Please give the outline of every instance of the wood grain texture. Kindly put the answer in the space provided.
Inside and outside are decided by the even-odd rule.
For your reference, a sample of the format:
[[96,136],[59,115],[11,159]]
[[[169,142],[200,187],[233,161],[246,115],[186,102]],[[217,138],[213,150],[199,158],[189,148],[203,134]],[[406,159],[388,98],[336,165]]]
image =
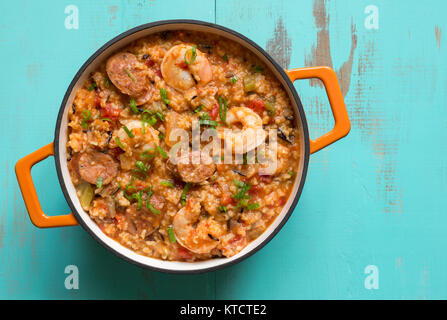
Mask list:
[[[1,135],[7,148],[0,155],[0,184],[3,190],[0,196],[0,298],[76,299],[81,298],[179,298],[230,299],[349,298],[384,299],[447,298],[446,254],[447,157],[447,64],[445,57],[446,3],[440,0],[432,1],[430,5],[413,0],[402,5],[401,1],[332,0],[278,1],[203,0],[194,2],[149,0],[131,1],[26,1],[0,2],[0,54],[3,76],[0,81]],[[265,248],[249,259],[228,269],[197,276],[168,275],[140,269],[117,258],[100,246],[80,227],[49,230],[36,229],[28,218],[15,177],[13,168],[17,159],[52,141],[57,112],[66,88],[79,67],[97,48],[117,34],[142,23],[171,18],[189,18],[215,22],[241,32],[269,51],[283,67],[292,68],[323,64],[333,67],[339,78],[352,124],[352,129],[348,137],[311,156],[308,176],[301,199],[291,218],[282,230]],[[324,89],[315,81],[300,81],[295,84],[304,106],[313,139],[330,130],[333,122]],[[49,214],[69,213],[58,183],[52,158],[37,165],[32,172],[44,210]],[[80,290],[66,290],[64,268],[71,264],[77,265],[80,273]],[[69,3],[79,7],[79,30],[66,30],[64,9]],[[379,290],[366,290],[364,268],[375,264],[379,270]],[[365,8],[372,4],[379,8],[379,29],[367,29]]]

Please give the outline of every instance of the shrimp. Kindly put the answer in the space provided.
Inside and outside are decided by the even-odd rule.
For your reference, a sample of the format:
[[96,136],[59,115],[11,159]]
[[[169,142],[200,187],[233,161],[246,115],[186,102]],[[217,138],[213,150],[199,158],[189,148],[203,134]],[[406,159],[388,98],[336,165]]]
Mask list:
[[[161,72],[164,79],[170,86],[180,91],[185,91],[196,85],[196,83],[203,86],[212,80],[212,70],[209,62],[204,53],[197,49],[188,45],[180,44],[171,48],[164,57],[161,66]],[[188,65],[185,61],[185,55],[189,54],[193,50],[197,53],[195,59],[191,58],[194,61]]]
[[186,206],[179,210],[174,217],[172,226],[177,240],[180,245],[195,253],[202,254],[209,253],[220,244],[219,237],[225,233],[225,228],[211,217],[203,218],[200,217],[201,210],[201,206],[199,201],[193,199],[189,199]]
[[219,138],[225,141],[225,148],[231,148],[237,154],[242,154],[252,150],[264,142],[266,135],[265,131],[262,126],[262,120],[259,115],[249,108],[245,107],[234,107],[229,109],[226,116],[226,123],[230,125],[237,123],[242,123],[242,129],[233,129],[231,130],[220,128],[218,134]]

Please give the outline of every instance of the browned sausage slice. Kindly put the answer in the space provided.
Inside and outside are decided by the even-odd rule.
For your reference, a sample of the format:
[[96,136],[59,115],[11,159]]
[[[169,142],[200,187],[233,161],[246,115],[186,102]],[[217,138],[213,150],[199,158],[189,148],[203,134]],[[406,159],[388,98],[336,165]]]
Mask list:
[[102,184],[105,185],[111,182],[114,177],[118,174],[118,163],[109,155],[95,151],[79,154],[75,163],[77,163],[77,171],[82,179],[92,184],[95,184],[100,176],[103,179]]
[[168,165],[168,168],[171,168],[174,173],[179,175],[181,179],[185,182],[195,183],[199,183],[204,181],[214,174],[216,167],[211,157],[206,153],[198,151],[189,152],[187,155],[180,156],[177,160],[176,165],[172,167],[172,164]]
[[149,85],[149,80],[147,76],[147,70],[145,66],[137,60],[136,56],[131,53],[125,52],[120,52],[109,58],[106,65],[106,69],[108,76],[114,85],[123,93],[132,97],[136,97],[139,103],[146,98],[151,91]]

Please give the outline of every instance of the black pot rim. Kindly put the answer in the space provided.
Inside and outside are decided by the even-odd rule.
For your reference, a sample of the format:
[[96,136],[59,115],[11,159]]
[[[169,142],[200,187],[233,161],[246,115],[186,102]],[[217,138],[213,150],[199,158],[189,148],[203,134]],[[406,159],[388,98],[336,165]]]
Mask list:
[[[175,274],[198,274],[213,271],[234,265],[251,256],[265,246],[279,231],[289,219],[299,200],[306,178],[310,153],[308,125],[302,105],[298,95],[292,83],[282,67],[263,49],[253,41],[241,34],[235,31],[217,24],[197,20],[181,19],[173,20],[162,20],[141,25],[128,30],[113,38],[97,50],[81,67],[76,74],[68,87],[61,104],[56,123],[54,145],[55,150],[54,155],[55,163],[59,182],[65,198],[69,206],[76,218],[78,222],[92,237],[104,247],[120,258],[140,267],[166,273]],[[64,182],[59,154],[60,129],[65,108],[67,101],[75,85],[88,66],[104,51],[112,45],[121,40],[137,32],[157,26],[169,25],[170,24],[186,24],[199,25],[221,30],[237,37],[251,45],[267,59],[276,69],[284,79],[292,94],[297,104],[298,109],[304,134],[304,143],[305,151],[301,179],[292,203],[283,219],[267,238],[258,245],[237,259],[212,267],[194,270],[184,270],[161,268],[151,266],[138,262],[119,252],[112,248],[104,242],[86,225],[74,206],[67,188]]]

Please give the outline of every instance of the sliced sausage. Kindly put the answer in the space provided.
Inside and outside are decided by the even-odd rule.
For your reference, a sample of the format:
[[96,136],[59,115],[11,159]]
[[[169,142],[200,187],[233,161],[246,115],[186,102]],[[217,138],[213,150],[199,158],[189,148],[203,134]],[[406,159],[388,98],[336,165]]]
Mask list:
[[146,237],[156,230],[160,225],[162,214],[156,215],[152,213],[143,205],[140,210],[138,210],[136,202],[126,209],[125,215],[127,222],[127,231],[132,234],[141,236]]
[[77,171],[82,179],[92,184],[96,184],[98,178],[101,177],[103,178],[102,184],[105,185],[111,182],[114,177],[118,174],[118,163],[109,155],[95,151],[75,155],[75,161],[72,165],[76,164],[77,168],[76,172]]
[[168,161],[168,167],[173,173],[181,178],[185,182],[195,183],[199,183],[204,181],[214,174],[216,167],[211,157],[206,153],[198,151],[193,151],[176,159],[176,164],[171,163],[173,162]]
[[109,58],[106,65],[106,69],[108,76],[114,85],[123,93],[132,97],[137,97],[137,104],[141,104],[143,100],[150,98],[150,94],[149,80],[147,76],[147,68],[137,60],[136,56],[131,53],[125,52],[120,52]]

